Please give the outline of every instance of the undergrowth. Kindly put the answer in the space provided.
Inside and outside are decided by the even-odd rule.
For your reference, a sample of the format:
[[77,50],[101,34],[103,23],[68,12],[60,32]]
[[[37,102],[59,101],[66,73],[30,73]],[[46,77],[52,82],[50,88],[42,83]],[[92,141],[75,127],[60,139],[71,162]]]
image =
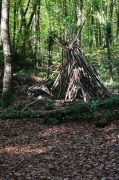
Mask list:
[[87,117],[92,117],[92,119],[95,115],[95,117],[100,115],[101,116],[106,119],[109,120],[115,119],[115,117],[118,121],[119,111],[119,96],[116,96],[102,100],[96,99],[92,99],[86,102],[78,103],[71,103],[68,108],[67,113],[72,120],[78,117],[78,116],[82,117],[86,116]]
[[[65,119],[73,121],[76,120],[83,120],[84,117],[88,120],[89,117],[91,117],[93,121],[96,117],[102,116],[103,118],[111,121],[112,120],[119,120],[119,96],[116,96],[102,100],[96,99],[92,99],[86,102],[74,102],[69,104],[69,106],[63,108],[56,111],[55,113],[62,113]],[[32,110],[32,108],[28,108],[23,112],[21,112],[17,107],[13,107],[11,108],[2,110],[1,116],[6,118],[10,117],[19,118],[29,117],[27,118],[34,118],[38,117],[38,114],[34,111],[36,110]]]
[[2,117],[7,118],[22,118],[26,117],[31,118],[36,118],[37,116],[37,114],[31,109],[33,108],[28,108],[27,111],[22,112],[16,109],[18,108],[14,107],[9,109],[4,109],[1,114]]

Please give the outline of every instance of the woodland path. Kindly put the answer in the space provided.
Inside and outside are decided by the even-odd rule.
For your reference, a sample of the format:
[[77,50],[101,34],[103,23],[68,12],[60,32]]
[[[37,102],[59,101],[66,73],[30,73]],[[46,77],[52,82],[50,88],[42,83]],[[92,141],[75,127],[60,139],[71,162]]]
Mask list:
[[119,124],[112,124],[104,128],[96,128],[93,123],[76,122],[72,122],[55,126],[42,125],[37,122],[28,121],[24,121],[19,119],[5,119],[7,120],[0,119],[0,180],[63,180],[119,180]]

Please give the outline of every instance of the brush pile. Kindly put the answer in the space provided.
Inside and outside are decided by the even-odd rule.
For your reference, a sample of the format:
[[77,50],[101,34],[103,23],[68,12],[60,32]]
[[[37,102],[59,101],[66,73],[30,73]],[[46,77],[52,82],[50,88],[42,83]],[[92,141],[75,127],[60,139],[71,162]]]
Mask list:
[[82,91],[84,100],[88,100],[91,98],[98,98],[100,99],[110,97],[113,95],[113,91],[112,93],[101,81],[98,74],[95,69],[90,63],[88,59],[84,54],[80,48],[75,42],[71,40],[68,47],[65,47],[66,60],[65,61],[63,64],[62,68],[55,81],[52,87],[52,91],[56,90],[57,88],[58,94],[58,98],[60,99],[62,98],[66,100],[71,100],[71,101],[75,99],[80,88]]

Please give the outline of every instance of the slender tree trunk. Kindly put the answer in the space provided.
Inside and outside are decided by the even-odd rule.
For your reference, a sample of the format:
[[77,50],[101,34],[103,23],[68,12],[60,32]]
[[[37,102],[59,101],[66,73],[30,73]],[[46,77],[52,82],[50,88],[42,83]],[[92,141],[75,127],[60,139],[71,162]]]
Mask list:
[[116,36],[118,39],[119,29],[119,11],[117,11],[117,27]]
[[112,20],[113,16],[114,2],[113,0],[110,0],[109,15],[110,20],[108,23],[108,20],[105,28],[105,36],[107,51],[107,57],[109,71],[110,81],[111,84],[113,81],[113,76],[112,63],[111,52],[110,48],[110,44],[111,44],[113,40],[112,31]]
[[34,63],[34,67],[36,67],[37,61],[37,48],[38,38],[37,33],[38,29],[37,18],[36,11],[34,14],[34,61],[33,59]]
[[[91,15],[90,24],[90,38],[89,47],[92,48],[93,44],[93,40],[94,28],[93,30],[94,24],[94,19],[93,15]],[[92,10],[91,13],[93,14]],[[96,33],[96,32],[95,31],[95,33]],[[98,42],[97,41],[97,43],[98,43]],[[97,45],[97,44],[96,43],[96,45]]]
[[0,1],[0,25],[1,23],[1,15],[2,5],[2,1]]
[[[80,0],[79,4],[78,17],[77,26],[81,28],[82,24],[82,16],[83,4],[83,0]],[[79,40],[79,44],[81,47],[81,34],[80,32]]]
[[38,53],[39,49],[39,26],[40,12],[40,0],[38,3],[36,12],[34,14],[34,64],[35,62],[34,67],[38,67],[38,55],[37,55],[39,52]]
[[[29,8],[30,2],[30,0],[29,0],[26,7],[25,12],[21,6],[20,14],[21,12],[21,21],[19,33],[21,33],[22,29],[22,28],[24,25],[25,22],[26,24],[26,18],[25,20],[27,12]],[[22,2],[19,2],[19,6],[20,4]]]
[[13,44],[15,50],[15,45],[16,31],[16,20],[17,16],[16,18],[17,14],[16,1],[16,0],[14,2],[14,18],[13,16],[14,20],[13,31]]
[[102,47],[102,36],[101,27],[99,23],[98,25],[98,30],[99,36],[98,34],[99,38],[99,47]]
[[5,107],[9,105],[11,101],[12,89],[12,65],[11,48],[10,44],[9,27],[9,0],[4,0],[2,1],[2,5],[1,22],[1,35],[3,47],[4,55],[4,71],[3,84],[2,101],[2,106]]
[[111,52],[110,47],[109,41],[108,37],[106,37],[106,41],[107,53],[107,59],[109,71],[110,81],[111,84],[113,81],[113,77],[112,64]]
[[[0,81],[3,77],[3,72],[2,63],[2,59],[0,59]],[[0,1],[0,29],[1,27],[1,15],[2,5],[2,1]],[[1,40],[0,38],[0,51],[2,51],[2,47]],[[1,85],[1,81],[0,83]]]
[[48,59],[48,63],[47,68],[48,66],[47,75],[47,79],[48,79],[50,75],[50,71],[51,61],[51,51],[49,51]]

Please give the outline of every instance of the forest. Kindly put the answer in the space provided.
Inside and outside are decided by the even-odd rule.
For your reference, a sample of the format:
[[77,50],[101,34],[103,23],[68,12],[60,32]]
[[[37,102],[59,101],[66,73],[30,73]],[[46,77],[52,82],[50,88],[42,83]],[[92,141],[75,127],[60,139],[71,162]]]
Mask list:
[[119,0],[34,0],[1,0],[0,3],[0,99],[0,180],[46,180],[50,179],[55,180],[119,180],[119,93]]

